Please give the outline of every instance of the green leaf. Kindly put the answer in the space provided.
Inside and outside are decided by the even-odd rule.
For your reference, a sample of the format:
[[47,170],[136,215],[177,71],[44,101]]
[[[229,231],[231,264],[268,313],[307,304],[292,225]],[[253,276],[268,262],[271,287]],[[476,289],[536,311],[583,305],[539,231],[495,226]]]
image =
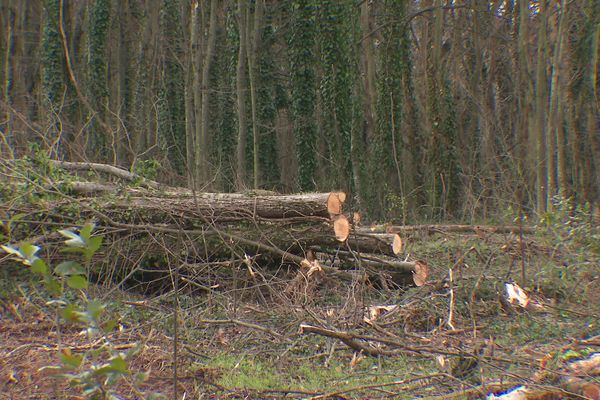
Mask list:
[[83,356],[76,355],[71,353],[71,352],[68,348],[67,350],[63,351],[60,357],[61,360],[63,364],[64,365],[71,368],[75,369],[79,367],[82,363],[83,359]]
[[145,382],[148,378],[149,377],[149,373],[147,372],[139,372],[134,375],[134,380],[137,384],[141,384]]
[[97,236],[90,238],[88,242],[88,246],[87,246],[92,255],[101,247],[103,241],[103,237],[101,236]]
[[30,263],[31,265],[31,270],[32,272],[40,274],[45,275],[48,273],[48,267],[46,263],[42,259],[35,257],[35,259]]
[[109,332],[114,331],[118,324],[118,320],[114,319],[111,319],[103,324],[102,327],[103,331],[105,332]]
[[127,362],[119,355],[114,357],[109,360],[109,363],[104,365],[94,372],[99,375],[104,375],[112,373],[124,374],[128,373]]
[[62,311],[62,317],[66,320],[70,322],[83,322],[83,319],[84,313],[81,312],[76,305],[72,304],[68,304]]
[[96,320],[98,319],[104,310],[106,306],[98,301],[93,300],[88,303],[87,307],[87,311],[92,320]]
[[40,247],[34,245],[29,243],[23,243],[20,247],[20,251],[21,253],[24,257],[25,258],[30,261],[40,249]]
[[64,276],[77,275],[81,275],[85,274],[85,270],[79,263],[72,261],[66,261],[61,263],[55,268],[55,272],[57,275]]
[[123,355],[119,355],[110,360],[110,364],[113,369],[117,372],[126,373],[128,372],[127,364],[126,360],[121,356]]
[[59,230],[59,233],[67,238],[65,242],[66,245],[73,247],[82,247],[86,246],[84,241],[80,236],[73,232],[68,230]]
[[58,296],[58,295],[62,294],[63,289],[61,284],[55,279],[53,278],[48,274],[46,274],[44,280],[44,286],[45,284],[47,290],[54,295]]
[[71,275],[67,280],[67,285],[72,288],[75,289],[87,289],[88,285],[88,281],[86,277],[82,275]]
[[62,254],[63,253],[78,253],[82,254],[86,252],[85,248],[83,247],[68,247],[61,249]]
[[83,240],[84,242],[88,242],[88,241],[95,226],[96,225],[92,223],[88,223],[80,229],[80,236]]

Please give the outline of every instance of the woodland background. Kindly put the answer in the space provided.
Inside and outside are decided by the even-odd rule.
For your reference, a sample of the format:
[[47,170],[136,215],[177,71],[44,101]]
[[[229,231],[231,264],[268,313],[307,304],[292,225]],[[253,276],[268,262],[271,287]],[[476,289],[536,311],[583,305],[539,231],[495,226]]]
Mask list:
[[501,217],[504,211],[544,212],[552,208],[554,196],[573,197],[578,205],[600,201],[600,142],[598,72],[600,3],[596,0],[501,0],[325,1],[141,0],[2,0],[0,7],[0,153],[3,159],[23,156],[34,147],[50,152],[51,158],[108,163],[136,171],[149,165],[160,168],[159,180],[205,191],[239,191],[254,187],[287,192],[341,189],[350,193],[370,218],[401,221],[455,219],[469,220]]

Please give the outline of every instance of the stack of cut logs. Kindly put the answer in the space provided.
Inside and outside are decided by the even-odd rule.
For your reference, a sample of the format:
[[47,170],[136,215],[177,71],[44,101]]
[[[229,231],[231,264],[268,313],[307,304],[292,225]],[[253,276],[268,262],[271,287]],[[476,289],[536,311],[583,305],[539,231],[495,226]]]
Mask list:
[[154,190],[142,189],[128,189],[125,196],[119,196],[99,206],[96,198],[96,209],[113,221],[149,226],[167,231],[178,230],[201,234],[201,239],[196,241],[195,253],[202,254],[211,261],[222,261],[230,259],[232,251],[250,257],[259,264],[289,262],[309,271],[320,270],[329,275],[344,279],[353,279],[357,277],[356,271],[364,272],[384,287],[413,283],[420,286],[426,282],[428,273],[427,264],[422,261],[407,261],[402,259],[403,244],[400,234],[373,232],[367,227],[360,227],[360,213],[345,214],[343,208],[347,194],[340,192],[281,195],[263,191],[248,191],[244,193],[196,193],[183,189]]
[[[88,163],[74,163],[50,160],[51,166],[73,171],[91,171],[127,181],[135,181],[138,187],[83,181],[53,182],[44,189],[60,193],[67,189],[71,195],[57,195],[58,200],[32,205],[36,218],[64,214],[63,210],[79,209],[79,218],[96,221],[99,227],[114,228],[111,232],[150,233],[165,233],[185,241],[186,262],[190,264],[224,262],[233,258],[251,260],[261,266],[291,264],[310,271],[319,270],[328,275],[346,279],[354,279],[361,275],[376,279],[385,289],[390,283],[423,285],[427,281],[428,270],[425,262],[403,260],[402,255],[402,240],[399,234],[376,231],[360,226],[360,213],[346,213],[344,209],[346,194],[342,192],[293,194],[287,195],[259,190],[251,190],[241,193],[200,193],[188,189],[168,187],[141,178],[125,170],[108,165]],[[14,212],[0,205],[0,212]]]

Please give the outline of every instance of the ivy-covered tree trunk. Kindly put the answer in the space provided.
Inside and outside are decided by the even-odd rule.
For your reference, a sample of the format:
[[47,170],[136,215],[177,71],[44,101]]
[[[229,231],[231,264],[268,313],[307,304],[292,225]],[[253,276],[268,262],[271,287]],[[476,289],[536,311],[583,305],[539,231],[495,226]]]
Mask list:
[[[249,81],[250,89],[253,145],[253,187],[258,188],[261,180],[260,171],[260,143],[261,133],[260,124],[258,120],[258,114],[257,77],[257,56],[261,44],[262,28],[264,9],[264,0],[257,0],[254,6],[254,15],[252,29],[250,34],[250,25],[247,24],[248,31],[247,38],[251,43],[251,50],[247,53],[248,61]],[[248,22],[250,19],[248,12]],[[246,45],[247,50],[250,46]]]
[[215,55],[215,67],[213,71],[216,89],[216,108],[215,112],[216,118],[214,126],[215,132],[213,154],[216,170],[220,172],[215,176],[217,185],[220,190],[229,191],[235,190],[236,172],[236,158],[231,155],[236,154],[237,128],[236,98],[231,94],[235,93],[237,56],[238,50],[238,37],[235,14],[229,14],[225,16],[224,27],[216,41],[222,44],[221,51]]
[[383,40],[380,58],[381,71],[378,83],[377,128],[371,163],[372,173],[380,184],[380,188],[373,188],[380,194],[379,209],[389,217],[405,220],[414,203],[415,189],[415,175],[418,169],[411,152],[416,150],[413,121],[408,116],[406,111],[410,106],[412,91],[409,81],[411,73],[411,65],[408,26],[404,21],[407,15],[407,2],[385,1],[384,6],[384,14],[389,17],[384,23]]
[[435,5],[433,29],[429,53],[427,83],[428,81],[427,108],[426,114],[429,119],[429,136],[426,150],[427,154],[425,165],[428,170],[423,181],[428,192],[428,204],[431,209],[431,218],[450,218],[457,209],[459,202],[459,168],[456,151],[456,127],[455,110],[446,69],[443,63],[443,28],[444,16],[442,0],[435,0]]
[[183,35],[181,27],[178,1],[164,0],[161,7],[160,22],[161,26],[162,50],[161,54],[162,58],[159,99],[159,120],[158,133],[162,145],[166,150],[167,157],[175,171],[181,174],[185,173],[186,144],[185,139],[185,103],[184,86],[185,80],[183,66],[180,61],[183,57]]
[[257,52],[257,119],[260,126],[259,147],[258,161],[260,165],[259,169],[262,185],[266,188],[281,188],[280,178],[278,146],[276,126],[277,109],[287,107],[285,96],[280,79],[276,78],[277,73],[276,60],[274,54],[277,37],[273,30],[274,11],[268,11],[265,7],[264,25],[261,31],[261,45]]
[[319,42],[323,74],[320,85],[320,94],[322,106],[321,112],[323,116],[323,131],[320,135],[326,144],[327,156],[327,162],[331,164],[326,166],[325,170],[329,176],[326,180],[330,187],[338,187],[345,191],[350,191],[352,187],[352,170],[351,145],[353,82],[354,72],[351,57],[351,19],[355,7],[353,1],[340,1],[326,0],[319,3]]
[[[95,109],[94,111],[98,114],[97,118],[104,120],[108,109],[108,95],[107,54],[106,50],[107,46],[108,29],[110,24],[111,4],[110,0],[95,0],[89,6],[89,17],[88,48],[89,53],[88,64],[89,69],[87,82],[88,94],[91,104]],[[91,126],[91,135],[89,143],[89,150],[96,150],[96,154],[103,158],[109,155],[107,147],[111,146],[113,151],[112,156],[115,156],[115,137],[109,138],[114,132],[107,132],[103,131],[101,123],[93,122]],[[89,117],[94,119],[94,115]]]
[[316,38],[316,6],[313,0],[295,0],[290,2],[292,9],[290,13],[291,17],[290,33],[288,41],[291,81],[291,100],[298,167],[298,180],[299,190],[308,191],[315,189],[316,185],[314,178],[316,167],[316,145],[317,136],[315,118],[316,102],[315,48]]
[[0,6],[0,24],[2,31],[0,34],[0,79],[2,92],[1,97],[2,104],[0,107],[0,137],[0,156],[10,158],[14,158],[13,146],[14,146],[12,127],[12,114],[8,106],[12,104],[11,97],[13,74],[10,61],[14,45],[14,25],[15,15],[13,2],[10,0]]
[[247,21],[248,9],[246,0],[238,0],[238,18],[239,48],[236,75],[236,89],[238,112],[238,128],[237,155],[236,186],[241,190],[246,186],[247,173],[246,162],[247,150],[247,126],[246,95],[247,81],[246,77],[247,69]]
[[48,138],[57,136],[60,132],[60,118],[63,96],[64,98],[65,84],[63,79],[64,73],[63,68],[64,58],[61,38],[59,32],[59,8],[61,5],[61,0],[44,0],[44,7],[45,16],[43,24],[42,47],[41,45],[42,57],[42,77],[43,95],[44,99],[43,104],[43,113],[46,117],[46,123],[49,129]]

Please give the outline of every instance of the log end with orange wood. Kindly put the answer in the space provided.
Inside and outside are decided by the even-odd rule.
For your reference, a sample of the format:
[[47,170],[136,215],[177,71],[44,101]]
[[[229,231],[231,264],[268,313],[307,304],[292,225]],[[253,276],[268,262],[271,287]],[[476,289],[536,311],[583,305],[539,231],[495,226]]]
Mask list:
[[345,242],[348,238],[350,234],[351,230],[351,226],[349,221],[347,217],[343,215],[339,215],[333,218],[333,226],[336,240],[340,242]]
[[331,216],[336,216],[341,214],[343,210],[343,204],[346,199],[346,194],[343,192],[331,192],[328,197],[327,202],[327,209]]

